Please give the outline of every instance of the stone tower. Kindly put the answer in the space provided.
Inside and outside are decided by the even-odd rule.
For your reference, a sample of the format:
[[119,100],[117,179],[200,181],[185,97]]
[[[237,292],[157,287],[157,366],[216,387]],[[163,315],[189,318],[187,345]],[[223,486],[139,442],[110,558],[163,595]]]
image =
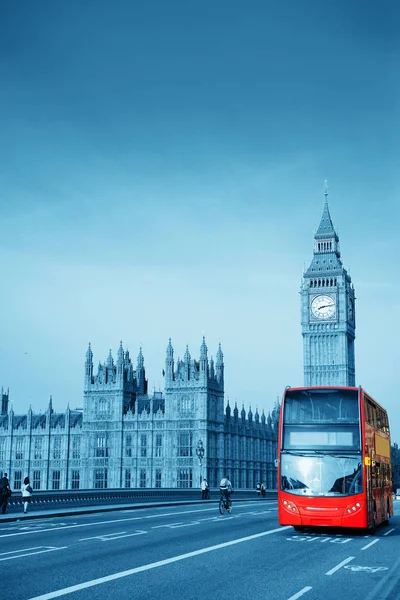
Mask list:
[[[215,364],[212,357],[208,360],[208,350],[203,336],[200,352],[199,360],[192,359],[187,346],[183,359],[174,364],[174,351],[170,340],[166,351],[165,374],[165,415],[170,439],[174,439],[173,432],[178,432],[178,439],[177,458],[174,460],[174,451],[170,452],[171,460],[171,472],[176,463],[178,469],[188,468],[195,464],[195,486],[199,480],[199,476],[206,474],[211,485],[215,485],[223,477],[224,463],[224,366],[222,349],[220,344],[217,351]],[[204,446],[204,456],[200,465],[196,459],[192,461],[199,443]],[[178,440],[188,438],[188,450],[180,449],[181,444]],[[173,480],[170,485],[175,486]]]
[[341,259],[339,240],[331,219],[328,203],[328,190],[325,183],[325,201],[321,221],[314,237],[314,254],[309,268],[304,272],[301,290],[301,318],[303,341],[304,369],[304,386],[338,385],[355,386],[355,356],[354,351],[355,329],[355,293],[350,276],[344,268]]

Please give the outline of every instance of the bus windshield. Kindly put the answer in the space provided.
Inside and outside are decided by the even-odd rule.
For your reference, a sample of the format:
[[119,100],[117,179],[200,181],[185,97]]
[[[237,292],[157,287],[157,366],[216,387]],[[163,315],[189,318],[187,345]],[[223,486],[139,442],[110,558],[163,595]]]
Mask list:
[[357,494],[361,493],[363,489],[361,462],[361,456],[339,456],[335,454],[316,453],[311,455],[306,453],[290,452],[282,451],[281,456],[281,489],[286,492],[299,495],[322,496],[337,496]]

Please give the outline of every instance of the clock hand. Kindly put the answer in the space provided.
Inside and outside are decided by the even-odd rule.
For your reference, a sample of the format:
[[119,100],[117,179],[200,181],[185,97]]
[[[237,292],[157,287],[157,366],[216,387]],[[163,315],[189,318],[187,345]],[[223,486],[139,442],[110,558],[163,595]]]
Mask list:
[[331,307],[329,306],[334,306],[333,302],[332,304],[324,305],[319,307],[318,310],[320,310],[324,308]]

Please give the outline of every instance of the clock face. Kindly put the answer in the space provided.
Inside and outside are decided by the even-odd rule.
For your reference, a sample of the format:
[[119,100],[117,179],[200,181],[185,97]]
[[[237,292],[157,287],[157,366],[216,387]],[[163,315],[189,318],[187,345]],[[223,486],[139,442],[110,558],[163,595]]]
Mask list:
[[320,295],[315,297],[314,297],[311,303],[311,312],[314,317],[318,319],[330,319],[336,316],[336,302],[334,297],[327,295]]

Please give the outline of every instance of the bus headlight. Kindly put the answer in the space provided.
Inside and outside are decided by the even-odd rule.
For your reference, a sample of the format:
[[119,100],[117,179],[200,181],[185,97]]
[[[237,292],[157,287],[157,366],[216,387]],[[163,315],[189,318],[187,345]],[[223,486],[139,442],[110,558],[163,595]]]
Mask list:
[[286,499],[282,501],[284,508],[290,512],[298,513],[299,512],[297,507],[295,503],[289,500],[286,500]]
[[344,511],[344,515],[346,515],[355,514],[361,510],[362,504],[361,502],[357,501],[358,502],[354,502],[347,505]]

